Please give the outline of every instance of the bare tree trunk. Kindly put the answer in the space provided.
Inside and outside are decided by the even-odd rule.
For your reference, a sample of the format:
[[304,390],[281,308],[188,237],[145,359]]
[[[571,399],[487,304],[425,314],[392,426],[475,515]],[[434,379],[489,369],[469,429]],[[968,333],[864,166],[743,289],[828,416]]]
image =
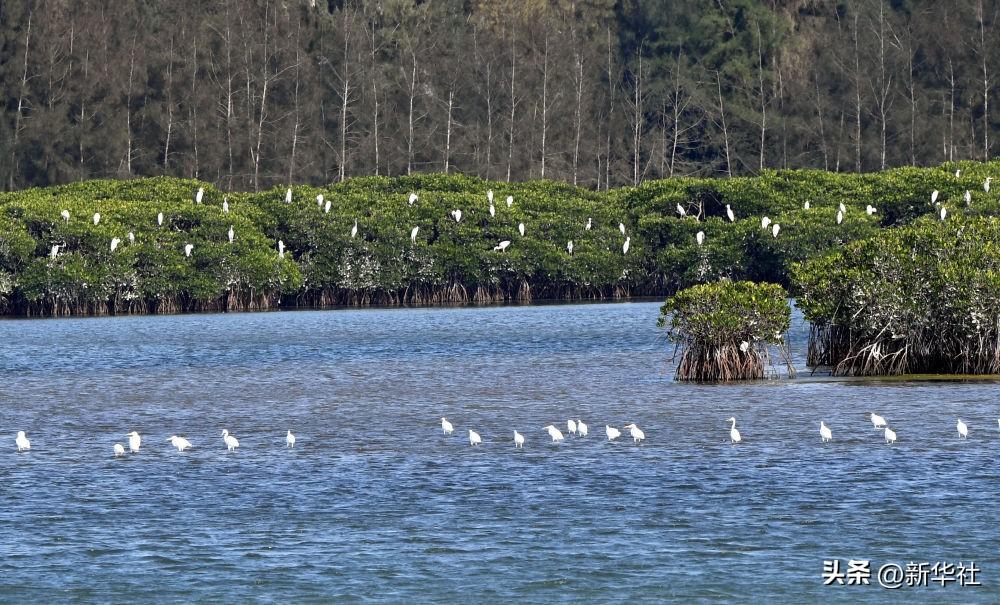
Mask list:
[[288,176],[287,181],[291,186],[294,178],[295,160],[301,124],[300,117],[300,82],[301,54],[299,41],[299,37],[301,30],[301,21],[296,30],[296,39],[295,68],[294,66],[295,76],[293,94],[293,105],[292,109],[293,119],[293,124],[291,140],[291,145],[288,168]]
[[[81,178],[83,174],[83,168],[85,164],[84,129],[86,118],[86,99],[84,95],[81,95],[80,102],[78,145],[79,162],[81,170]],[[84,81],[89,81],[89,56],[90,52],[88,49],[85,53],[83,69],[83,75]]]
[[414,133],[414,116],[416,89],[416,73],[417,67],[415,50],[411,47],[410,51],[411,61],[411,74],[409,82],[409,100],[408,123],[407,148],[407,175],[410,175],[412,170]]
[[765,84],[764,80],[763,59],[761,33],[759,21],[755,20],[755,25],[757,36],[758,69],[759,89],[761,118],[760,133],[759,164],[759,170],[763,171],[765,162],[765,150],[767,119]]
[[633,146],[633,186],[639,185],[639,172],[641,149],[641,137],[643,121],[642,106],[642,93],[641,89],[642,81],[642,45],[640,44],[638,55],[638,68],[637,72],[633,74],[634,78],[634,89]]
[[610,25],[606,26],[608,57],[607,69],[608,85],[608,112],[606,120],[606,128],[607,134],[605,160],[605,190],[609,190],[610,186],[611,160],[611,146],[612,130],[611,126],[613,114],[615,83],[613,76],[612,41],[610,29]]
[[950,103],[949,116],[949,128],[948,161],[954,161],[955,142],[954,131],[955,102],[956,84],[954,66],[950,56],[948,60],[949,66]]
[[576,20],[572,19],[574,24],[572,34],[574,58],[575,96],[574,123],[573,179],[574,186],[578,185],[580,147],[582,127],[583,80],[583,74],[584,62],[579,47],[579,42],[575,25]]
[[815,90],[815,99],[818,121],[818,128],[820,139],[824,165],[824,170],[829,170],[829,163],[828,150],[825,132],[825,128],[822,103],[819,91],[818,83],[818,79],[814,80]]
[[[344,55],[344,74],[342,80],[342,86],[341,93],[342,97],[340,121],[340,150],[339,181],[342,182],[346,179],[346,167],[347,161],[346,148],[350,86],[349,58],[348,55],[349,48],[348,43],[348,37],[345,30]],[[411,101],[411,121],[412,119],[412,99]],[[410,136],[412,136],[412,120]]]
[[224,41],[226,53],[226,117],[225,121],[227,142],[228,161],[227,182],[227,189],[232,189],[234,174],[234,157],[233,124],[235,118],[234,97],[234,75],[232,53],[232,36],[230,16],[227,7],[226,18],[226,25]]
[[983,161],[989,161],[989,151],[990,147],[989,138],[989,80],[987,60],[987,47],[985,43],[985,16],[983,12],[983,1],[979,0],[977,4],[977,16],[980,27],[980,51],[982,59],[983,99],[983,120],[984,146]]
[[376,37],[376,23],[372,19],[370,32],[371,36],[371,42],[370,51],[372,71],[373,109],[373,132],[375,171],[375,175],[379,174],[379,165],[380,161],[379,152],[379,99],[378,90],[379,80],[377,55],[379,46],[378,48]]
[[540,171],[540,178],[545,179],[546,155],[547,120],[549,107],[548,100],[548,65],[549,43],[549,31],[546,26],[544,38],[543,62],[542,79],[543,88],[542,101],[542,121]]
[[862,110],[861,101],[861,78],[859,44],[858,16],[856,13],[854,23],[853,34],[855,66],[855,91],[856,109],[855,113],[856,121],[856,134],[855,138],[856,150],[856,171],[861,173],[862,167],[862,135],[861,114]]
[[508,159],[507,166],[506,181],[510,183],[511,177],[513,152],[515,131],[515,111],[516,107],[515,86],[516,56],[516,52],[514,28],[512,27],[510,36],[511,42],[511,66],[510,89],[510,117],[508,147]]
[[728,177],[732,177],[730,149],[727,125],[726,124],[723,98],[721,88],[721,78],[720,73],[716,71],[717,88],[722,130],[724,138],[724,145],[726,164],[726,173]]
[[192,49],[191,78],[189,96],[189,116],[192,138],[192,145],[194,157],[193,178],[198,180],[200,171],[198,147],[198,138],[197,109],[198,105],[196,100],[198,65],[198,36],[196,31],[192,29]]
[[134,33],[132,44],[130,49],[129,72],[127,83],[126,98],[126,121],[127,151],[125,160],[126,168],[126,175],[131,178],[132,172],[132,144],[131,121],[131,109],[132,91],[134,71],[136,35]]
[[444,169],[445,174],[449,174],[450,166],[450,159],[452,127],[452,115],[454,103],[454,87],[453,85],[449,87],[448,95],[447,112],[446,141],[445,144]]
[[29,10],[25,34],[25,48],[23,58],[22,78],[21,79],[16,111],[13,138],[11,148],[11,172],[9,176],[8,189],[13,191],[15,182],[15,178],[19,171],[19,159],[17,153],[17,148],[19,139],[19,135],[22,129],[22,117],[27,93],[28,71],[28,63],[30,44],[30,36],[33,13]]
[[165,88],[166,88],[166,99],[167,121],[164,146],[163,159],[163,174],[167,176],[169,168],[170,146],[173,127],[173,98],[172,94],[173,86],[172,74],[173,72],[173,62],[174,38],[172,32],[170,36],[169,52],[169,56],[167,64]]

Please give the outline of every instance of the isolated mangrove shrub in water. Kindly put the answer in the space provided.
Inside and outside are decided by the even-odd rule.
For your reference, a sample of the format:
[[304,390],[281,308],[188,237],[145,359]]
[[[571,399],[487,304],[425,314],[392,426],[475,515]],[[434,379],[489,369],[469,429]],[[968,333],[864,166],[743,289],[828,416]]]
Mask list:
[[981,218],[945,220],[925,218],[908,227],[885,231],[867,240],[855,242],[831,254],[796,265],[793,272],[798,304],[813,325],[808,358],[810,366],[829,366],[836,375],[892,375],[918,373],[1000,374],[1000,218]]
[[721,281],[687,288],[668,299],[662,307],[658,325],[668,327],[668,338],[676,344],[680,356],[676,376],[677,380],[706,382],[757,379],[764,378],[771,367],[770,346],[784,347],[783,337],[790,324],[791,311],[785,290],[780,285],[765,283]]

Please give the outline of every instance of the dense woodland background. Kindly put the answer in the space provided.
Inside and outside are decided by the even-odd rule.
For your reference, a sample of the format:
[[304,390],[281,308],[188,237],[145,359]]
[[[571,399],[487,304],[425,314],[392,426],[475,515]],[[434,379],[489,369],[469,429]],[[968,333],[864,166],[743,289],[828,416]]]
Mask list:
[[869,171],[890,166],[992,158],[1000,118],[992,94],[1000,59],[997,28],[999,0],[327,0],[155,0],[3,0],[0,11],[0,188],[16,189],[102,177],[169,175],[208,180],[223,189],[257,190],[288,182],[321,184],[361,175],[457,172],[498,180],[559,179],[598,190],[676,175],[722,176],[755,173],[767,168],[815,167],[836,171]]

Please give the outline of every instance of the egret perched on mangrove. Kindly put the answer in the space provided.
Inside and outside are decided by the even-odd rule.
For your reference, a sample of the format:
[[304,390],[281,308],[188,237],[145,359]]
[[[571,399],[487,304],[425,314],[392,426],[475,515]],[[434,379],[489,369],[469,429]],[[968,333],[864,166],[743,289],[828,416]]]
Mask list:
[[726,204],[726,214],[730,222],[735,222],[735,215],[732,209],[731,208],[730,204]]
[[703,231],[699,231],[696,235],[696,241],[699,246],[703,244],[705,237],[705,235]]
[[470,445],[473,446],[483,443],[481,437],[476,431],[470,429],[468,432],[469,436]]
[[289,430],[287,430],[286,437],[286,447],[291,448],[295,447],[296,438],[293,433]]
[[544,428],[550,436],[553,442],[562,441],[564,438],[562,432],[557,428],[553,425],[550,424]]
[[569,240],[566,247],[569,254],[572,255],[573,251],[574,245],[572,240]]
[[873,206],[869,204],[869,205],[866,206],[866,213],[870,216],[874,215],[877,211],[877,209]]
[[186,257],[190,257],[193,249],[194,245],[189,243],[185,245],[184,249]]
[[507,197],[506,195],[506,204],[509,209],[513,204],[514,200],[514,199],[512,195],[508,195]]
[[495,217],[496,211],[495,206],[491,203],[490,202],[489,208],[489,212],[491,217]]
[[492,190],[488,190],[487,195],[488,201],[491,205],[493,203],[494,195],[494,194]]
[[972,196],[971,195],[971,191],[967,189],[964,195],[964,200],[967,205],[971,203]]
[[843,211],[838,211],[836,217],[836,221],[838,225],[842,224],[844,218],[844,214]]
[[419,199],[417,194],[413,192],[410,192],[408,200],[408,204],[411,206]]
[[55,259],[57,257],[60,245],[56,244],[51,247],[50,256],[51,259]]
[[740,432],[736,428],[736,420],[734,416],[726,420],[732,423],[730,431],[730,435],[731,443],[735,444],[741,442],[741,436]]
[[524,440],[524,436],[516,430],[514,432],[514,442],[516,448],[523,448]]
[[418,232],[419,232],[419,226],[416,226],[412,228],[410,236],[411,238],[411,242],[415,244]]
[[967,438],[968,434],[968,428],[967,424],[960,419],[958,419],[956,427],[960,438]]
[[323,206],[324,198],[323,194],[318,194],[316,197],[317,205],[320,209]]
[[172,445],[173,447],[177,448],[178,452],[183,452],[188,449],[192,448],[192,444],[186,439],[182,437],[176,436],[171,436],[168,440]]
[[98,225],[101,219],[101,214],[96,212],[93,216],[93,223],[96,227]]
[[608,441],[612,441],[620,437],[621,433],[618,429],[610,426],[611,425],[606,425],[606,433]]
[[567,433],[575,435],[577,432],[577,426],[575,420],[569,419],[571,420],[567,420]]
[[129,448],[131,453],[138,453],[140,449],[141,441],[141,437],[135,430],[125,435],[129,438]]
[[119,443],[115,443],[113,447],[114,455],[116,457],[124,456],[125,452],[123,445]]
[[770,218],[766,216],[763,216],[761,220],[761,228],[766,230],[771,223],[772,222]]
[[884,432],[884,437],[887,444],[891,444],[896,442],[897,437],[896,432],[888,427],[885,427]]
[[283,241],[279,240],[277,244],[277,246],[279,258],[284,258],[285,245]]
[[577,428],[578,432],[581,437],[586,437],[589,432],[589,427],[581,420],[577,420]]
[[992,176],[988,176],[985,180],[983,186],[984,192],[989,192],[990,190],[990,186],[992,178]]
[[234,239],[234,230],[232,225],[231,225],[227,233],[229,243],[233,243]]
[[68,210],[65,209],[61,211],[61,215],[65,222],[68,222],[70,218],[70,214]]
[[629,250],[630,246],[630,237],[626,237],[626,239],[624,243],[623,244],[622,251],[623,249],[623,254],[627,254]]
[[113,237],[110,243],[110,251],[113,252],[117,249],[118,246],[121,242],[120,238],[116,237]]
[[646,438],[643,432],[636,424],[632,423],[622,427],[629,429],[630,435],[633,439],[635,443],[639,443]]
[[960,178],[961,173],[961,169],[956,169],[955,174],[955,178]]
[[626,233],[626,229],[624,224],[620,222],[619,225],[619,229],[622,235],[625,235]]
[[462,215],[462,211],[460,209],[456,209],[451,212],[451,214],[454,219],[456,223],[460,223]]
[[740,345],[739,346],[741,352],[746,353],[747,353],[750,348],[750,343],[747,341],[742,341]]
[[135,237],[134,232],[130,231],[127,236],[130,244],[134,244],[135,240]]
[[938,190],[934,190],[931,195],[931,200],[932,204],[936,204],[939,196],[939,192]]
[[504,252],[511,243],[510,239],[499,242],[497,246],[494,247],[493,251],[499,251]]
[[875,429],[884,428],[887,424],[886,420],[884,417],[874,413],[875,412],[869,412],[870,419]]
[[196,193],[195,200],[197,204],[201,204],[202,202],[203,197],[204,193],[204,188],[200,186]]
[[518,226],[518,230],[520,235],[523,237],[525,234],[525,226],[523,222],[520,222]]
[[845,204],[842,202],[840,202],[838,206],[838,209],[842,212],[846,213],[846,209],[847,211]]
[[774,223],[772,226],[772,234],[774,238],[777,238],[781,228],[780,224]]
[[292,201],[292,190],[293,189],[289,188],[286,190],[285,199],[285,203],[291,203]]
[[947,215],[947,211],[945,207],[941,205],[940,214],[940,218],[942,221],[945,220]]
[[164,218],[163,212],[159,212],[157,216],[157,221],[159,226],[162,226]]
[[351,232],[351,238],[355,238],[358,232],[358,223],[357,219],[355,219],[350,234]]
[[449,435],[453,433],[453,425],[445,417],[441,417],[441,426],[444,434]]
[[227,429],[223,429],[221,435],[228,450],[228,451],[232,452],[240,446],[239,441],[234,437],[236,436],[231,435]]
[[803,205],[803,209],[805,210],[809,210],[810,208],[810,201],[808,200],[806,200]]
[[829,427],[827,427],[823,421],[821,421],[820,432],[821,438],[823,442],[829,442],[832,438],[832,433]]
[[31,447],[29,439],[26,436],[24,431],[19,431],[16,436],[15,442],[18,452],[26,450],[30,450]]
[[592,218],[588,218],[587,222],[585,226],[585,230],[591,230],[592,228]]
[[677,203],[676,207],[678,214],[682,217],[686,216],[687,212],[686,211],[680,203]]
[[330,200],[326,200],[324,207],[324,213],[329,213],[331,208],[331,202]]
[[229,213],[229,207],[228,200],[224,199],[222,207],[224,213]]

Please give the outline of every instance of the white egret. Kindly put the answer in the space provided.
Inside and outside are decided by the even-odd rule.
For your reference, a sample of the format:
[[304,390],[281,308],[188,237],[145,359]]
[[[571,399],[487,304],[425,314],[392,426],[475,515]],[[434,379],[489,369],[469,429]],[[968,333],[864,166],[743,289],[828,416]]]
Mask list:
[[842,224],[844,217],[844,213],[843,212],[838,210],[836,217],[836,221],[838,225]]
[[116,457],[124,456],[125,452],[123,445],[119,443],[115,443],[113,447],[114,455]]
[[686,211],[681,204],[677,203],[676,207],[677,211],[681,217],[682,217],[686,216],[687,212]]
[[577,428],[578,432],[581,437],[586,437],[589,432],[589,427],[581,420],[577,420]]
[[221,435],[228,450],[228,451],[232,452],[240,446],[239,442],[235,436],[231,435],[227,429],[223,429],[222,433]]
[[488,190],[487,195],[488,200],[491,205],[492,203],[494,198],[494,194],[492,190]]
[[887,444],[891,444],[896,442],[897,437],[896,432],[888,427],[885,427],[884,432],[884,437]]
[[127,236],[130,244],[134,244],[135,240],[135,237],[134,232],[130,231]]
[[622,251],[623,249],[623,254],[627,254],[629,250],[630,246],[630,237],[626,237],[626,239],[624,243],[623,244]]
[[626,231],[626,229],[623,223],[620,222],[619,225],[619,229],[622,235],[625,235]]
[[68,210],[64,209],[61,213],[61,217],[63,218],[65,222],[68,222],[70,218],[70,214]]
[[958,419],[956,427],[960,438],[967,438],[968,434],[968,428],[967,424],[960,419]]
[[460,209],[456,209],[451,212],[452,216],[456,222],[456,223],[460,223],[461,222],[462,212]]
[[141,445],[141,437],[135,430],[125,435],[129,438],[129,449],[131,453],[138,453]]
[[506,195],[506,204],[509,209],[512,205],[514,201],[514,199],[512,195],[508,195],[507,197]]
[[416,242],[417,235],[419,231],[419,226],[416,226],[412,228],[410,236],[411,238],[411,242],[415,244]]
[[197,192],[195,198],[196,203],[201,204],[203,199],[204,193],[204,188],[200,187]]
[[113,252],[117,249],[118,246],[121,242],[120,238],[116,237],[113,237],[110,243],[110,251]]
[[574,435],[577,434],[577,426],[575,420],[569,419],[571,420],[567,420],[567,432]]
[[470,429],[468,432],[469,436],[470,445],[473,446],[483,443],[481,437],[477,432]]
[[569,240],[567,244],[567,250],[570,255],[572,255],[573,251],[574,245],[572,240]]
[[742,341],[739,347],[742,353],[747,353],[750,347],[750,343],[747,341]]
[[870,419],[875,429],[884,428],[887,424],[886,419],[882,416],[879,415],[872,412],[869,412]]
[[943,205],[940,210],[940,218],[942,221],[946,219],[947,214],[947,210]]
[[778,238],[777,237],[780,231],[780,224],[774,223],[772,226],[772,234],[774,238]]
[[696,241],[699,246],[703,244],[705,237],[705,235],[703,231],[699,231],[696,235]]
[[26,450],[30,450],[31,447],[29,439],[26,436],[24,431],[19,431],[16,436],[15,442],[18,452]]
[[846,213],[846,207],[843,202],[839,203],[838,208],[840,212]]
[[292,201],[292,190],[293,189],[289,188],[286,190],[285,199],[285,203],[291,203]]
[[550,436],[553,442],[562,441],[564,438],[562,432],[557,428],[553,425],[550,424],[544,428]]
[[585,228],[587,230],[591,230],[592,228],[592,218],[588,218]]
[[177,448],[178,452],[183,452],[193,446],[187,439],[177,436],[171,436],[168,440],[172,445],[173,447]]
[[326,200],[324,207],[324,213],[329,213],[331,209],[331,202],[330,200]]
[[56,244],[51,247],[50,256],[51,259],[55,259],[57,257],[60,246]]
[[804,202],[803,209],[805,210],[809,210],[810,208],[810,202],[811,201],[807,200]]
[[761,220],[761,228],[766,230],[771,223],[772,222],[770,218],[766,216],[763,216]]
[[351,238],[355,238],[358,232],[358,222],[356,218],[355,220],[351,230]]
[[190,257],[193,249],[194,245],[189,243],[185,245],[184,249],[186,257]]
[[232,225],[231,225],[227,233],[229,243],[233,243],[234,239],[234,230]]
[[726,214],[730,222],[735,222],[735,216],[734,212],[731,208],[730,204],[726,204]]
[[229,207],[228,200],[224,199],[222,207],[224,213],[229,213]]
[[646,438],[643,432],[636,424],[632,423],[622,427],[629,429],[630,435],[633,439],[635,443],[639,443]]
[[324,198],[323,194],[318,194],[316,197],[317,205],[320,209],[322,207],[324,202]]
[[444,434],[449,435],[453,433],[453,425],[446,418],[442,417],[441,420],[441,426]]
[[523,237],[525,234],[525,226],[523,222],[520,222],[518,226],[518,230],[520,235]]
[[730,435],[731,443],[735,444],[741,442],[741,436],[740,432],[736,428],[736,420],[734,416],[726,420],[732,423],[730,431]]
[[961,169],[956,169],[955,173],[955,177],[958,178],[960,178],[961,174]]
[[964,195],[964,200],[967,205],[971,203],[971,199],[972,199],[970,190],[966,190],[965,194]]
[[931,195],[931,200],[932,204],[936,204],[939,197],[939,192],[938,190],[934,190]]
[[284,242],[280,239],[277,243],[277,246],[279,258],[284,258],[285,246]]
[[516,430],[514,432],[514,442],[516,448],[523,448],[525,437]]
[[96,212],[93,216],[93,223],[96,227],[98,225],[101,219],[101,214]]
[[866,213],[870,216],[874,215],[877,211],[877,209],[873,206],[869,204],[869,205],[866,206]]
[[497,246],[494,247],[493,251],[499,251],[504,252],[511,243],[510,239],[499,242]]
[[162,226],[164,218],[163,212],[159,212],[157,216],[157,221],[159,226]]
[[829,442],[832,438],[832,433],[829,427],[827,427],[823,421],[821,421],[820,432],[821,438],[823,442]]
[[412,206],[419,199],[417,194],[413,192],[410,192],[408,200],[408,204]]
[[496,211],[495,206],[491,203],[489,206],[489,212],[491,217],[495,217],[496,213]]
[[286,437],[286,447],[291,448],[295,447],[296,438],[293,433],[289,430],[287,430]]
[[990,190],[990,186],[992,178],[991,176],[990,176],[985,179],[983,186],[984,192],[989,192]]
[[608,441],[612,441],[616,439],[621,435],[620,431],[616,428],[609,426],[611,425],[606,425],[606,433]]

